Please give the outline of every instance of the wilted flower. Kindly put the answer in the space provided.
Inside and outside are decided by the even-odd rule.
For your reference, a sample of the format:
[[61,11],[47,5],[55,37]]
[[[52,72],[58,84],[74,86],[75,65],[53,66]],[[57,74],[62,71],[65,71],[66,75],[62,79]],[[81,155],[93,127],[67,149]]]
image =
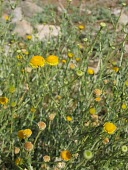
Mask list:
[[114,124],[110,122],[106,122],[104,125],[104,131],[108,133],[109,134],[113,134],[116,130],[117,128]]
[[102,90],[98,89],[96,89],[92,92],[97,96],[100,96],[102,94]]
[[31,150],[32,152],[33,146],[34,145],[30,142],[26,142],[24,145],[25,150],[30,152]]
[[40,130],[44,130],[46,127],[46,123],[41,121],[42,122],[38,122],[38,126]]
[[14,153],[17,154],[20,152],[20,148],[19,147],[15,147],[14,149]]
[[41,56],[33,56],[30,60],[30,65],[34,68],[43,67],[45,63],[45,61],[43,57]]
[[68,150],[64,150],[60,152],[62,153],[60,154],[62,159],[65,161],[67,161],[71,159],[71,154]]
[[47,155],[43,156],[44,163],[45,162],[49,162],[50,160],[50,156]]
[[107,138],[103,139],[103,143],[105,144],[109,143],[109,138],[105,137]]
[[72,63],[70,63],[69,67],[71,68],[69,69],[74,69],[75,67],[76,66]]
[[6,97],[0,97],[0,104],[4,105],[8,103],[8,98]]
[[49,115],[49,120],[51,121],[55,118],[56,114],[54,113],[53,113]]
[[58,65],[59,61],[57,56],[51,55],[47,57],[46,60],[47,64],[51,65],[52,66]]
[[90,160],[93,156],[92,152],[89,150],[85,150],[83,154],[85,159]]

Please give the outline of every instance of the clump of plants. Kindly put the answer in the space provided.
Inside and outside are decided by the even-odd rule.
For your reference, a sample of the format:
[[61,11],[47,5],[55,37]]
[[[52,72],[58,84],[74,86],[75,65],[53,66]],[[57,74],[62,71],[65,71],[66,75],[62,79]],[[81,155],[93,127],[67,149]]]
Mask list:
[[[67,9],[62,12],[57,21],[61,29],[60,33],[56,39],[52,37],[40,42],[36,34],[28,35],[23,39],[10,32],[11,19],[8,15],[3,19],[1,19],[2,23],[0,27],[1,38],[0,43],[0,80],[1,84],[0,91],[0,168],[8,170],[39,170],[43,169],[52,170],[94,170],[98,169],[105,170],[109,169],[114,170],[128,168],[128,98],[128,55],[124,48],[128,41],[128,33],[125,25],[120,30],[118,25],[119,18],[109,20],[111,21],[97,23],[94,28],[90,28],[91,32],[86,30],[90,23],[86,27],[86,21],[76,23],[73,19],[75,14],[78,17],[79,8],[75,8],[77,12],[73,14],[73,18],[68,12],[72,8],[70,0]],[[124,3],[120,8],[125,8],[126,4]]]

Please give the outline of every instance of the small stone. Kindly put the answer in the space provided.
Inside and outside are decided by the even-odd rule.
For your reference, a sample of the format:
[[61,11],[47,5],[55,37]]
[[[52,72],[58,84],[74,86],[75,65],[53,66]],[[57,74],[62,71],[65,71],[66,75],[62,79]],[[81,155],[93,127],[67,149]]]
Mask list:
[[28,34],[32,34],[33,29],[30,23],[27,21],[23,19],[22,21],[18,21],[16,24],[16,26],[14,30],[15,31],[13,32],[18,34],[18,36],[23,37],[25,37],[27,33]]
[[38,31],[38,36],[39,40],[42,40],[46,38],[50,38],[52,36],[57,37],[60,33],[60,27],[59,26],[51,25],[46,25],[40,24],[42,25],[37,25],[36,27]]

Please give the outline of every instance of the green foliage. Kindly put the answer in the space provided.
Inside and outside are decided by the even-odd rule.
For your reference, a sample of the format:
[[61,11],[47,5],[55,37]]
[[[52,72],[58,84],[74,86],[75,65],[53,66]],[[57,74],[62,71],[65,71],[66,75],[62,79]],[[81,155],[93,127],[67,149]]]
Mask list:
[[[0,90],[1,91],[0,102],[0,169],[33,170],[47,169],[52,170],[58,169],[69,170],[107,170],[128,169],[127,156],[127,152],[122,152],[122,146],[128,143],[128,73],[128,58],[125,50],[125,46],[128,36],[125,26],[117,32],[118,23],[114,19],[114,24],[112,23],[110,11],[103,8],[93,12],[96,16],[95,21],[100,20],[105,20],[107,24],[99,23],[92,27],[92,23],[87,17],[83,18],[78,9],[68,5],[67,10],[57,15],[54,6],[45,6],[42,14],[38,14],[31,19],[33,25],[37,23],[57,23],[60,27],[61,34],[56,38],[51,38],[41,41],[34,35],[30,35],[35,39],[23,39],[10,32],[11,27],[11,20],[7,20],[1,19],[0,32],[1,39],[0,42],[0,81],[1,85]],[[42,56],[46,60],[49,55],[58,56],[60,63],[52,66],[45,61],[44,67],[33,68],[30,64],[32,56]],[[25,146],[26,142],[31,142],[33,147],[31,148]],[[46,126],[42,131],[39,122],[43,122]],[[71,154],[61,156],[64,150],[68,151]],[[108,127],[104,124],[108,122],[113,123]],[[95,114],[89,111],[92,107]],[[89,158],[86,151],[92,154]],[[35,61],[35,66],[38,62],[40,66],[40,61]],[[26,133],[19,131],[27,129]],[[70,14],[71,8],[73,12]],[[31,129],[32,134],[29,134]]]

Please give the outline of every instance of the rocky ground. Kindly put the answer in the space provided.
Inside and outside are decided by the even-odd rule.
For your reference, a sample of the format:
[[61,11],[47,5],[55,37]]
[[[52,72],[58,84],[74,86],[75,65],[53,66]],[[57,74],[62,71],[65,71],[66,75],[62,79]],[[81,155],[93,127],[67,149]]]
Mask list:
[[[24,0],[18,1],[17,5],[16,2],[17,1],[10,1],[12,6],[12,10],[10,7],[9,1],[7,0],[5,0],[4,3],[4,12],[2,13],[2,17],[11,16],[11,22],[15,24],[13,32],[19,34],[17,35],[23,37],[27,34],[32,34],[34,29],[29,20],[35,15],[42,12],[45,5],[52,5],[56,6],[56,11],[57,9],[58,13],[64,12],[62,11],[65,10],[65,6],[67,5],[67,1],[59,0]],[[90,16],[92,11],[97,5],[103,5],[107,7],[113,8],[113,13],[114,15],[118,15],[120,13],[120,9],[116,8],[116,4],[119,2],[116,0],[112,2],[105,0],[104,2],[100,0],[80,0],[74,0],[70,3],[72,3],[72,6],[79,6],[82,12],[86,10],[86,6],[90,6],[90,9],[88,9],[88,12]],[[49,33],[54,34],[52,35],[57,36],[59,34],[60,28],[59,26],[55,26],[55,25],[50,26],[49,24],[44,26],[44,24],[39,24],[39,23],[34,26],[37,30],[37,34],[39,35],[39,38],[41,41],[44,37],[49,35]],[[122,24],[127,24],[128,22],[128,12],[125,11],[124,13],[123,11],[119,22]],[[50,32],[50,28],[51,26],[52,32]],[[17,6],[14,8],[15,4]]]

